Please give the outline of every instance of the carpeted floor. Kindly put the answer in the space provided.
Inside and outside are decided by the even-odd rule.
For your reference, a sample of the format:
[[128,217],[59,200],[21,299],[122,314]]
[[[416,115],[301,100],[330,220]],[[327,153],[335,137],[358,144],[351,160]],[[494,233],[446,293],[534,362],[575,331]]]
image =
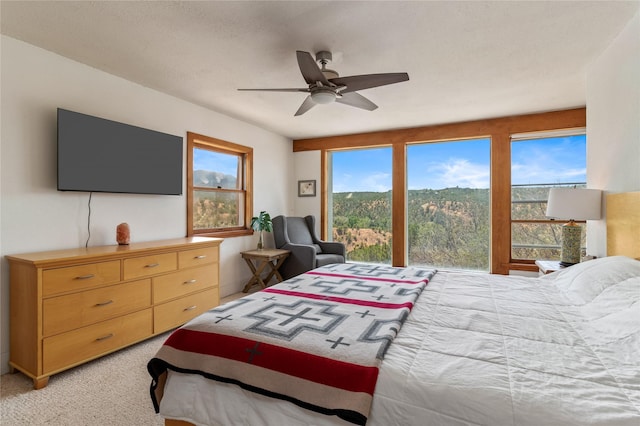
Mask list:
[[164,334],[107,356],[50,377],[48,386],[40,390],[33,390],[32,380],[20,373],[6,374],[0,377],[0,425],[14,426],[25,425],[62,425],[66,426],[87,425],[120,425],[127,426],[164,425],[163,420],[159,415],[155,414],[149,394],[149,388],[151,379],[146,369],[146,365],[169,335]]

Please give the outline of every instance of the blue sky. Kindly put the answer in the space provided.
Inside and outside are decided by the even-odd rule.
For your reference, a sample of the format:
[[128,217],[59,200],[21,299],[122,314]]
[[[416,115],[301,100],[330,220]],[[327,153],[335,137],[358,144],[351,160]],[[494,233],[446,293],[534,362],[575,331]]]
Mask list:
[[[480,188],[488,188],[490,180],[489,157],[490,139],[471,140],[412,145],[408,146],[408,189],[440,189],[449,187]],[[517,184],[540,183],[586,182],[586,135],[579,136],[539,139],[512,143],[512,183]],[[382,192],[390,190],[392,185],[391,159],[392,151],[390,147],[358,150],[340,151],[332,153],[333,173],[333,192],[369,191]],[[196,149],[194,153],[194,170],[202,169],[220,172],[236,176],[237,169],[237,157],[203,150]]]
[[540,183],[577,182],[586,182],[586,135],[580,135],[569,137],[562,137],[520,142],[512,144],[512,184]]
[[219,172],[237,177],[237,173],[238,157],[236,156],[209,151],[201,149],[194,149],[193,170],[205,170]]
[[[407,168],[409,189],[439,189],[458,186],[468,188],[488,188],[490,180],[489,158],[490,139],[470,140],[430,144],[410,145],[407,151],[408,163]],[[516,142],[512,144],[512,180],[513,184],[576,182],[586,182],[586,136],[580,136],[549,138]],[[382,192],[391,190],[391,148],[376,148],[372,149],[335,152],[332,156],[333,170],[333,192],[369,191]]]

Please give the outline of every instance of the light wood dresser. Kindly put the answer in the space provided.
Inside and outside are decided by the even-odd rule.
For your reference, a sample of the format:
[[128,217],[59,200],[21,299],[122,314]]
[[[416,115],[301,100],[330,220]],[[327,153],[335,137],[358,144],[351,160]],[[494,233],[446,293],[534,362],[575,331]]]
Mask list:
[[219,246],[223,240],[218,238],[190,237],[159,241],[33,253],[7,256],[10,268],[10,368],[21,371],[33,379],[35,389],[45,388],[51,375],[125,347],[176,327],[219,304]]

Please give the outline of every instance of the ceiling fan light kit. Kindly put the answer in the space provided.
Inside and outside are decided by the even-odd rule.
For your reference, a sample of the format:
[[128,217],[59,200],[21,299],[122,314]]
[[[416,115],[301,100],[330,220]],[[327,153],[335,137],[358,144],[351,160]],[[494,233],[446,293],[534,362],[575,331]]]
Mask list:
[[336,99],[336,94],[334,90],[328,89],[320,88],[313,91],[310,96],[313,101],[317,104],[326,104],[334,102]]
[[332,61],[332,52],[324,51],[317,52],[315,61],[309,52],[297,51],[296,54],[299,67],[302,75],[308,85],[308,88],[260,89],[237,89],[243,91],[303,92],[309,94],[296,112],[295,116],[302,115],[317,104],[327,104],[335,102],[371,111],[376,109],[377,105],[355,91],[387,85],[409,80],[408,73],[391,73],[350,76],[341,78],[337,72],[325,67]]

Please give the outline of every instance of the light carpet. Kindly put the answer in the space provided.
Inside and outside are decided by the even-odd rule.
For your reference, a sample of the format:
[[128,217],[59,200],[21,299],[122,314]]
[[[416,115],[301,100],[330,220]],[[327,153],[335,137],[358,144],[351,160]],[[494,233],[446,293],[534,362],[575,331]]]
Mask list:
[[164,425],[163,419],[154,411],[149,392],[151,378],[146,369],[147,363],[155,354],[168,335],[166,333],[117,352],[50,377],[48,386],[40,390],[34,390],[32,380],[21,373],[1,375],[0,380],[0,424],[13,426],[28,425],[121,425],[125,426]]

